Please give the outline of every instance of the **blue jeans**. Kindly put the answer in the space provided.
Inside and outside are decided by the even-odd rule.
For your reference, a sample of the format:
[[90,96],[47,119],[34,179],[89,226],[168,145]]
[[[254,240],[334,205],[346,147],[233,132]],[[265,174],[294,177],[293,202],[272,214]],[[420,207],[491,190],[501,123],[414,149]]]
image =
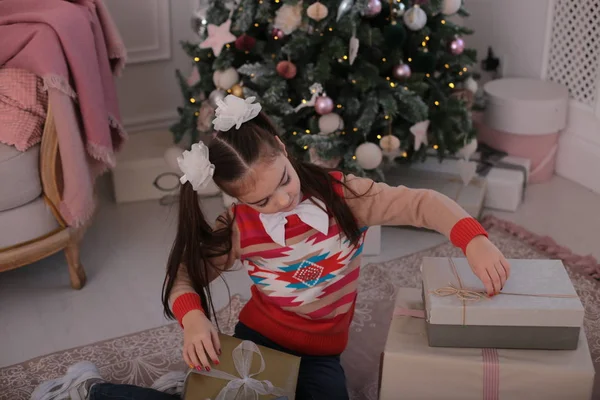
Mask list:
[[[236,327],[234,336],[243,340],[249,340],[259,345],[302,357],[301,361],[297,385],[296,400],[349,400],[344,371],[341,365],[339,356],[308,356],[296,353],[284,348],[239,322]],[[119,385],[107,383],[93,385],[90,395],[89,400],[180,400],[179,396],[166,394],[155,390],[127,385]]]

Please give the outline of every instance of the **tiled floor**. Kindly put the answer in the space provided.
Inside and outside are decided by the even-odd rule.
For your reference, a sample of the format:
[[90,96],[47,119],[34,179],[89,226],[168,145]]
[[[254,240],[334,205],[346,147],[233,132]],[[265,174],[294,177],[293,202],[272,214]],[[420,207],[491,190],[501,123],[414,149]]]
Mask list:
[[[0,367],[10,365],[44,354],[158,326],[166,323],[161,310],[160,295],[165,263],[173,238],[176,220],[175,209],[151,202],[117,205],[108,198],[104,198],[94,224],[86,236],[82,248],[82,258],[88,277],[88,284],[80,292],[69,289],[67,269],[62,254],[58,254],[35,264],[12,271],[0,274]],[[600,196],[561,178],[555,178],[550,183],[529,187],[526,202],[517,213],[495,213],[500,217],[512,220],[538,233],[550,235],[559,242],[583,254],[593,253],[600,260]],[[407,229],[384,228],[382,243],[383,252],[380,256],[366,258],[365,263],[396,258],[441,243],[444,239],[437,234]],[[249,280],[242,270],[226,275],[231,292],[247,295],[249,291]],[[225,286],[218,282],[214,288],[217,306],[225,305],[228,298]],[[210,199],[204,204],[215,216],[220,207],[220,199]]]

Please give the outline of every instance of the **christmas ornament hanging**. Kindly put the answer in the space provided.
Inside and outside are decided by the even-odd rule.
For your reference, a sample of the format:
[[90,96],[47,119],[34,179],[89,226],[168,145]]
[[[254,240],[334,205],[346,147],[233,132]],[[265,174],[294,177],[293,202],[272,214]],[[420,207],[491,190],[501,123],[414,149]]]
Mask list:
[[387,152],[391,152],[400,148],[401,143],[399,139],[399,138],[392,134],[388,134],[390,135],[386,135],[381,138],[379,144],[382,149]]
[[478,83],[471,77],[470,77],[465,81],[464,85],[465,89],[466,89],[473,93],[473,94],[477,93],[478,89]]
[[425,120],[414,125],[410,128],[410,130],[414,137],[414,150],[417,151],[420,149],[423,144],[426,145],[428,144],[427,132],[429,128],[430,122],[429,120]]
[[229,90],[234,85],[239,82],[239,75],[236,69],[232,67],[222,70],[216,70],[213,74],[213,82],[217,88],[225,90]]
[[238,97],[243,98],[243,87],[239,84],[235,84],[230,89],[232,94]]
[[338,8],[337,14],[336,21],[337,22],[346,14],[350,11],[354,3],[354,0],[342,0]]
[[420,29],[424,28],[427,22],[427,16],[424,10],[420,6],[416,5],[404,13],[403,19],[406,25],[410,30],[415,31],[422,30]]
[[315,107],[314,105],[315,110],[318,114],[323,115],[327,114],[333,111],[334,105],[333,100],[329,97],[325,95],[317,97],[317,98],[315,102]]
[[354,35],[353,35],[350,40],[349,45],[349,64],[352,66],[358,54],[359,46],[359,39]]
[[219,89],[214,89],[209,95],[208,101],[210,105],[216,109],[218,106],[218,101],[224,99],[227,93],[223,90]]
[[383,157],[382,150],[375,144],[370,142],[366,142],[358,146],[355,153],[357,163],[365,170],[372,170],[377,168],[381,164]]
[[223,46],[228,43],[235,41],[236,37],[230,32],[231,23],[232,23],[231,19],[227,19],[223,24],[216,26],[218,25],[209,24],[207,28],[208,32],[208,38],[201,43],[200,43],[199,47],[203,49],[207,48],[211,48],[214,54],[218,57],[221,53]]
[[463,39],[459,37],[457,37],[452,41],[450,42],[449,47],[450,52],[454,55],[460,55],[464,52],[465,48],[465,43]]
[[365,11],[363,15],[368,18],[371,18],[377,16],[382,10],[382,5],[381,0],[368,0],[367,6]]
[[452,15],[457,13],[460,9],[462,4],[462,0],[443,0],[442,9],[442,14],[447,15]]
[[405,63],[394,66],[392,73],[395,78],[401,80],[402,80],[410,78],[412,72],[410,67],[407,63],[406,65]]
[[403,3],[399,3],[396,5],[397,6],[393,8],[392,13],[394,17],[402,17],[406,11],[406,5]]
[[282,39],[285,35],[285,33],[280,29],[274,28],[272,31],[272,35],[273,39],[278,40]]
[[318,22],[327,17],[328,15],[328,8],[324,5],[318,1],[308,7],[307,12],[307,16],[312,19]]
[[331,112],[331,113],[324,115],[320,116],[318,123],[320,132],[318,134],[324,135],[328,135],[335,132],[343,129],[344,125],[343,119],[336,113]]
[[279,29],[287,35],[291,34],[294,31],[301,25],[302,20],[302,16],[303,6],[301,0],[295,4],[284,4],[277,10],[274,23],[274,28]]
[[249,51],[253,49],[256,43],[256,39],[244,33],[244,34],[237,38],[235,42],[235,46],[237,50],[244,51]]
[[297,70],[295,64],[289,61],[281,61],[277,64],[276,69],[277,73],[282,77],[286,79],[292,79],[296,76]]

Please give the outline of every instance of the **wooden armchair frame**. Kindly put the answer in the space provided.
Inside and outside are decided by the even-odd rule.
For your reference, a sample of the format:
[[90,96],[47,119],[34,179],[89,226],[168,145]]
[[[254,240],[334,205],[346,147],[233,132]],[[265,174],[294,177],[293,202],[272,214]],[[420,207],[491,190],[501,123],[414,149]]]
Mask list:
[[80,289],[85,285],[86,275],[80,261],[79,250],[79,244],[85,231],[86,227],[77,228],[69,227],[60,214],[58,206],[61,202],[62,186],[62,172],[57,133],[51,106],[49,104],[40,150],[40,173],[44,199],[59,223],[59,228],[41,237],[0,250],[0,272],[11,270],[30,264],[49,256],[59,251],[64,250],[69,270],[71,286],[75,289]]

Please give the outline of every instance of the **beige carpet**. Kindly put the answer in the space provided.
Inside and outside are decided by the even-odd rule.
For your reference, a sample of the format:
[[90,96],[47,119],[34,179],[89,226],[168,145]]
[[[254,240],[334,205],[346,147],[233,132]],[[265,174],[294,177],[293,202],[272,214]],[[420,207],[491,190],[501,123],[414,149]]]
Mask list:
[[[37,358],[17,365],[0,369],[0,399],[27,400],[33,388],[42,381],[54,378],[64,373],[68,366],[80,360],[89,360],[96,364],[105,378],[113,382],[149,386],[156,378],[169,371],[185,369],[180,357],[182,335],[178,325],[172,324],[166,326]],[[434,248],[385,263],[370,265],[363,268],[355,317],[352,325],[350,344],[343,357],[352,399],[377,400],[377,386],[380,355],[384,345],[395,299],[396,287],[420,287],[419,265],[423,256],[461,256],[449,243]],[[590,258],[573,255],[568,249],[558,246],[549,239],[536,236],[513,224],[493,218],[487,218],[484,223],[489,229],[492,239],[508,258],[526,259],[559,258],[564,260],[574,284],[586,308],[586,319],[585,326],[595,365],[600,366],[600,284],[588,275],[597,271],[598,263]],[[225,333],[231,334],[244,301],[237,296],[233,296],[230,306],[218,314],[219,323]],[[600,398],[600,385],[596,384],[595,398]]]

